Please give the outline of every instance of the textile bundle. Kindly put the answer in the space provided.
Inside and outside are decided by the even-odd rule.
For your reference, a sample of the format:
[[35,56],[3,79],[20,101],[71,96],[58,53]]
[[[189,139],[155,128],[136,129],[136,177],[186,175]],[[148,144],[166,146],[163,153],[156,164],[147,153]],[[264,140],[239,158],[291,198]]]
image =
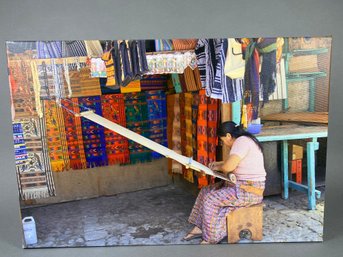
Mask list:
[[[108,160],[109,165],[118,164],[126,164],[130,162],[130,158],[129,154],[128,142],[127,138],[116,133],[106,128],[104,130],[106,145],[106,152]],[[126,127],[126,125],[124,95],[120,94],[110,94],[101,96],[101,101],[103,117],[122,126]]]
[[[127,124],[127,128],[139,134],[148,138],[150,137],[149,128],[149,124],[148,109],[146,97],[145,93],[139,92],[141,93],[130,93],[124,95],[126,120]],[[151,161],[152,156],[151,155],[151,150],[129,139],[130,163],[133,163]]]
[[[147,91],[146,94],[148,110],[149,123],[150,133],[150,139],[164,146],[168,146],[167,137],[167,123],[166,96],[164,91]],[[156,152],[152,152],[152,159],[162,158],[164,156]]]
[[15,120],[15,131],[18,132],[18,126],[22,127],[22,132],[27,153],[27,159],[22,162],[16,164],[16,169],[18,182],[18,186],[20,195],[23,200],[44,198],[55,195],[55,190],[46,144],[45,142],[46,138],[44,120],[37,118],[29,118],[27,119],[23,119]]
[[[83,140],[85,152],[87,163],[87,167],[91,167],[104,166],[108,164],[106,152],[106,144],[104,130],[102,126],[82,117],[81,121]],[[100,96],[95,96],[91,97],[81,97],[78,99],[81,111],[85,111],[88,108],[94,110],[96,114],[103,116],[102,115],[101,101]]]
[[46,125],[46,130],[48,151],[50,159],[51,167],[52,171],[58,172],[68,170],[70,169],[70,164],[68,152],[68,147],[66,139],[66,135],[62,108],[56,104],[56,102],[52,100],[44,100],[44,113]]
[[73,98],[69,100],[62,99],[61,104],[66,108],[63,108],[63,113],[65,128],[67,145],[68,147],[68,151],[70,162],[70,167],[73,169],[83,169],[87,168],[87,163],[85,155],[84,146],[82,135],[81,117],[77,117],[72,113],[69,110],[73,111],[75,113],[81,113],[78,104],[78,98]]

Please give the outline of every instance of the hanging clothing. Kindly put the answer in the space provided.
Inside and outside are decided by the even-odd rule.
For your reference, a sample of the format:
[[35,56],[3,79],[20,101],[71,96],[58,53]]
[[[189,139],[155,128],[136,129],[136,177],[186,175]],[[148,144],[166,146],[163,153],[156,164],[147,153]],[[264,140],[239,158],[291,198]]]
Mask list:
[[224,70],[225,75],[231,78],[232,79],[243,79],[245,70],[245,62],[243,58],[242,49],[241,44],[238,42],[233,38],[229,38],[228,41],[228,45],[225,63]]
[[[121,164],[126,164],[130,163],[130,156],[127,138],[116,133],[111,130],[104,128],[104,132],[106,145],[106,152],[108,160],[108,165]],[[126,127],[125,107],[124,96],[123,94],[109,94],[101,96],[101,105],[102,109],[103,117],[124,127]]]
[[62,57],[72,57],[83,56],[87,56],[87,52],[85,44],[85,42],[81,40],[75,40],[71,41],[62,41]]
[[[172,146],[172,150],[176,152],[177,153],[182,154],[181,149],[181,138],[180,109],[180,94],[176,94],[175,96],[174,94],[174,109],[173,107],[174,112],[173,127],[172,139],[173,143]],[[182,174],[182,166],[183,165],[178,162],[173,160],[172,163],[172,172]]]
[[[185,110],[184,114],[185,118],[185,132],[186,136],[185,149],[185,156],[194,158],[193,157],[193,133],[192,114],[192,110],[193,94],[191,93],[186,93],[184,94],[185,100]],[[188,181],[192,183],[194,183],[194,173],[192,169],[185,169],[184,172],[184,178]]]
[[[196,55],[197,59],[197,65],[199,69],[201,84],[202,82],[202,88],[206,88],[210,86],[213,82],[214,78],[214,69],[211,57],[210,50],[210,42],[214,42],[207,39],[199,39],[196,47],[195,50]],[[214,44],[212,43],[211,43],[212,46]],[[212,50],[214,48],[212,47],[211,47]]]
[[63,57],[62,54],[62,41],[38,41],[36,42],[37,54],[37,58],[40,59],[44,59],[59,58]]
[[176,51],[187,50],[194,50],[196,48],[198,40],[196,39],[172,39],[172,43],[173,47]]
[[112,53],[112,48],[110,51],[106,52],[102,55],[102,59],[105,63],[106,71],[106,78],[107,76],[106,85],[108,87],[117,87],[116,73],[113,56]]
[[88,57],[90,58],[94,57],[96,58],[100,58],[103,54],[103,50],[101,44],[99,40],[86,40],[84,41],[87,54]]
[[133,80],[133,75],[132,68],[131,57],[129,53],[128,46],[128,42],[123,40],[119,44],[119,49],[121,61],[121,65],[122,75],[121,77],[122,81],[121,86],[125,87],[126,86]]

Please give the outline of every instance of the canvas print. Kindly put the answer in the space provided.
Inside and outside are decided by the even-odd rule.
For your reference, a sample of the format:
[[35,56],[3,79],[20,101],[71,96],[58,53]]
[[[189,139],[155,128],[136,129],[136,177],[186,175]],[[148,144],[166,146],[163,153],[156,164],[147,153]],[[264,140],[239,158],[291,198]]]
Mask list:
[[226,244],[322,241],[325,199],[326,146],[327,148],[331,37],[261,37],[257,38],[209,38],[132,40],[6,41],[14,149],[13,159],[17,180],[24,248],[193,244]]

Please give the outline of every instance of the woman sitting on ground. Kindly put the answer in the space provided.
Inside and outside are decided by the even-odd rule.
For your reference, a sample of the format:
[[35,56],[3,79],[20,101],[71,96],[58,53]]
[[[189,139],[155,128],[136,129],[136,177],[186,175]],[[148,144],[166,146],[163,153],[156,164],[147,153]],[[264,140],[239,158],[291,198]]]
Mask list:
[[227,234],[226,225],[226,217],[228,213],[238,208],[257,204],[262,202],[265,185],[266,172],[264,166],[262,147],[258,140],[251,134],[245,131],[233,122],[229,121],[223,123],[219,126],[217,135],[225,146],[230,149],[229,158],[224,162],[214,162],[209,164],[209,168],[222,172],[227,175],[232,172],[236,175],[237,181],[235,186],[229,186],[227,183],[221,182],[204,187],[200,191],[190,215],[188,221],[195,226],[183,239],[187,241],[196,238],[202,237],[202,244],[215,244],[220,242]]

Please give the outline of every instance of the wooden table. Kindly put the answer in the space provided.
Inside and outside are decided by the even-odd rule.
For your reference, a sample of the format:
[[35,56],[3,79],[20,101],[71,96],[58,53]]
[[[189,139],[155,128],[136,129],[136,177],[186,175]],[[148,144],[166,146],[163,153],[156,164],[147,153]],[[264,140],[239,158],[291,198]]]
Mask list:
[[[316,139],[327,137],[327,126],[319,126],[284,125],[280,126],[265,126],[260,133],[255,136],[260,142],[281,141],[282,143],[282,152],[281,156],[282,160],[282,164],[281,169],[283,181],[283,190],[282,197],[287,200],[289,196],[289,188],[291,188],[307,193],[308,197],[308,209],[312,210],[316,209],[316,197],[320,198],[320,191],[315,189],[315,151],[319,149],[319,144]],[[288,140],[307,140],[307,185],[299,184],[293,181],[289,180],[288,173]]]

